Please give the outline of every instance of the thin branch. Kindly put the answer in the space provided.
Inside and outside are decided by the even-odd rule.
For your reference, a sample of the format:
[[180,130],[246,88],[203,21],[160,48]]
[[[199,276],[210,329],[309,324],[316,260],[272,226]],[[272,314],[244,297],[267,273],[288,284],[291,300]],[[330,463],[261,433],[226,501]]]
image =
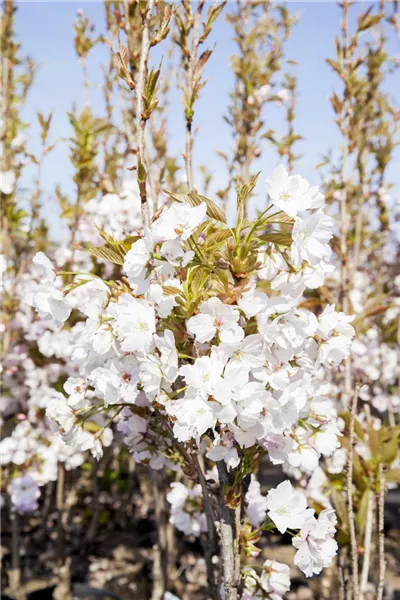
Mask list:
[[16,600],[26,600],[26,596],[21,579],[20,556],[20,535],[19,518],[16,512],[11,511],[10,519],[11,523],[12,544],[11,547],[11,568],[8,573],[10,590]]
[[376,599],[378,600],[382,600],[384,590],[386,566],[385,553],[385,543],[384,520],[385,490],[385,481],[384,466],[379,463],[379,488],[378,511],[378,544],[379,566],[379,574],[377,594]]
[[[343,12],[343,17],[341,26],[343,35],[343,57],[342,61],[345,86],[341,127],[344,136],[343,145],[341,176],[341,183],[342,185],[340,203],[340,252],[341,268],[340,291],[340,300],[342,309],[345,313],[349,313],[349,260],[347,242],[349,233],[348,194],[347,185],[348,187],[347,174],[349,155],[349,148],[350,140],[349,136],[351,107],[350,95],[348,91],[348,82],[350,78],[349,67],[350,52],[348,26],[348,18],[349,0],[343,0],[342,8]],[[342,403],[344,407],[349,399],[352,385],[351,368],[351,360],[349,356],[344,363],[344,387],[342,397]]]
[[149,25],[155,4],[155,0],[148,0],[142,20],[142,38],[139,71],[136,85],[137,103],[136,125],[138,140],[138,166],[137,170],[139,190],[141,201],[141,209],[143,224],[146,228],[150,226],[150,211],[147,196],[147,189],[146,184],[147,180],[146,167],[145,133],[147,120],[144,115],[144,94],[147,75],[149,54],[151,44],[149,34]]
[[193,121],[192,102],[194,93],[195,83],[195,70],[197,59],[197,54],[199,45],[200,37],[199,31],[201,22],[201,14],[204,3],[204,1],[198,3],[197,9],[193,21],[192,44],[190,52],[190,56],[188,62],[188,67],[186,81],[186,92],[188,96],[190,104],[190,112],[186,111],[186,140],[185,163],[186,174],[189,191],[193,191],[193,161],[192,157],[193,141],[192,125]]
[[167,526],[166,511],[165,503],[167,482],[165,472],[163,474],[151,469],[151,478],[155,512],[155,517],[157,533],[157,541],[153,548],[153,586],[151,600],[162,600],[167,589],[168,585],[168,563],[167,559],[168,555]]
[[357,541],[355,527],[355,517],[353,501],[353,456],[355,441],[355,420],[359,390],[359,386],[357,386],[354,392],[351,406],[350,417],[349,446],[347,466],[347,483],[346,487],[347,499],[347,510],[349,525],[352,568],[352,586],[353,600],[359,600],[358,563]]
[[363,598],[366,591],[368,582],[369,576],[371,553],[371,546],[373,525],[374,503],[374,495],[372,491],[368,489],[367,515],[366,520],[364,539],[364,554],[362,570],[360,582],[360,597]]

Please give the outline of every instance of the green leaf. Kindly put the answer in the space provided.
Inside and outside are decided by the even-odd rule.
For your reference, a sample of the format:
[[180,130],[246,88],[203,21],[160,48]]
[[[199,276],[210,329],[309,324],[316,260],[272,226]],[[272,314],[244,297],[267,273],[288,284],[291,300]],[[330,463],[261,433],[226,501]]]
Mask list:
[[294,221],[294,219],[288,215],[283,211],[279,211],[281,212],[266,217],[264,222],[270,224],[275,223],[283,223],[292,224]]
[[[363,428],[357,419],[354,419],[354,429],[357,436],[358,436],[364,443],[365,439]],[[341,419],[342,417],[345,422],[348,429],[350,425],[350,415],[349,411],[345,411],[345,412],[340,413]]]
[[162,286],[163,291],[165,295],[173,295],[182,294],[182,290],[181,290],[178,288],[171,286]]
[[343,494],[339,491],[333,488],[331,495],[334,507],[343,528],[346,529],[348,528],[348,523],[347,508],[345,498]]
[[398,432],[393,428],[386,428],[380,430],[378,436],[380,448],[381,462],[386,466],[390,466],[395,459],[398,454],[399,450],[399,443]]
[[232,232],[228,229],[223,229],[225,230],[218,230],[206,236],[207,247],[215,244],[217,245],[220,244],[231,237],[232,236]]
[[225,224],[227,223],[227,218],[224,212],[210,199],[206,197],[199,194],[192,193],[184,194],[175,194],[166,190],[162,190],[174,200],[181,203],[186,203],[193,207],[198,206],[203,203],[205,203],[207,207],[207,214],[209,217],[214,219]]
[[326,61],[332,68],[332,69],[340,75],[341,75],[342,71],[342,69],[339,63],[331,59],[326,59]]
[[256,186],[259,176],[261,172],[259,172],[254,176],[253,176],[249,183],[245,183],[240,189],[239,186],[237,192],[238,194],[238,203],[244,204],[247,200]]
[[266,242],[272,243],[285,246],[290,246],[292,243],[292,238],[289,233],[277,232],[270,232],[272,233],[261,234],[260,239]]
[[218,5],[214,5],[209,8],[207,16],[207,27],[210,27],[214,21],[218,18],[219,15],[222,11],[227,2],[227,0],[225,0]]
[[124,259],[116,250],[104,246],[102,247],[93,247],[85,249],[91,255],[104,260],[107,260],[115,264],[123,265]]
[[357,510],[356,521],[359,527],[361,533],[363,533],[365,526],[367,517],[368,509],[368,504],[369,496],[372,492],[367,488],[362,495],[358,511]]
[[370,7],[367,11],[367,12],[362,15],[358,18],[358,29],[360,32],[368,29],[372,27],[380,22],[384,16],[383,14],[371,15],[369,14],[372,7]]

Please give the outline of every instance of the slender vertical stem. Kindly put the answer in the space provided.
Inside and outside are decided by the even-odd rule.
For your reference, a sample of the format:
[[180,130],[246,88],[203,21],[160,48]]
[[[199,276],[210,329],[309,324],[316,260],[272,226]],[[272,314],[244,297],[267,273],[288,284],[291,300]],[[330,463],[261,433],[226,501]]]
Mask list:
[[146,156],[145,141],[146,119],[144,115],[144,94],[147,75],[149,53],[151,44],[149,36],[149,25],[155,4],[155,0],[148,0],[142,20],[142,38],[140,58],[139,69],[136,87],[137,103],[136,125],[138,140],[138,169],[137,167],[139,189],[141,201],[141,208],[143,224],[146,228],[150,226],[150,211],[147,196]]
[[84,93],[85,101],[85,107],[88,108],[90,107],[90,93],[88,75],[87,66],[87,62],[86,58],[82,58],[81,61],[83,76]]
[[18,571],[20,567],[19,546],[19,522],[17,513],[12,511],[10,516],[11,524],[12,541],[11,558],[12,568]]
[[196,12],[193,19],[192,43],[191,47],[186,79],[186,87],[187,101],[190,107],[185,111],[186,121],[186,139],[185,164],[187,183],[189,191],[194,191],[193,174],[193,160],[192,156],[193,146],[193,134],[192,130],[193,122],[193,98],[195,86],[195,69],[200,37],[199,33],[201,21],[201,14],[204,3],[204,0],[199,0]]
[[26,600],[26,594],[21,579],[20,556],[20,537],[19,518],[17,513],[12,511],[10,516],[11,524],[11,533],[12,537],[11,546],[11,568],[9,572],[9,586],[14,598],[17,600]]
[[90,523],[87,529],[85,539],[85,545],[90,542],[94,540],[96,534],[98,517],[99,517],[100,507],[99,497],[100,495],[99,476],[99,472],[101,460],[94,459],[92,462],[93,467],[92,474],[92,498],[91,507],[92,513]]
[[350,540],[351,553],[352,573],[352,586],[353,600],[358,600],[359,596],[358,569],[358,562],[357,541],[355,527],[355,517],[353,501],[353,456],[355,441],[355,420],[359,390],[359,386],[357,386],[354,393],[351,406],[350,419],[349,444],[347,467],[347,484],[346,488],[347,498],[347,511],[349,524]]
[[166,477],[158,471],[151,470],[151,477],[155,511],[155,518],[157,530],[157,542],[153,549],[153,584],[151,600],[162,600],[167,589],[168,585],[167,561],[168,551],[166,521],[165,498]]
[[345,584],[344,577],[343,568],[340,564],[338,568],[339,578],[339,585],[338,600],[345,600]]
[[56,493],[56,505],[58,514],[57,531],[57,584],[53,594],[55,600],[71,600],[70,575],[70,564],[71,560],[68,556],[66,560],[65,551],[66,514],[65,491],[65,468],[63,464],[59,463],[58,468],[58,475]]
[[367,516],[366,521],[364,539],[364,553],[362,570],[360,584],[360,598],[363,598],[366,591],[369,576],[371,553],[371,548],[373,524],[374,506],[374,495],[372,491],[368,490]]
[[[349,125],[351,109],[351,104],[348,86],[349,76],[349,61],[348,18],[349,0],[344,0],[342,5],[343,11],[342,29],[343,35],[343,65],[345,86],[343,108],[343,114],[341,128],[343,135],[343,146],[341,176],[341,180],[342,186],[340,204],[340,244],[341,276],[340,299],[342,309],[345,313],[349,313],[349,260],[347,243],[349,232],[349,222],[347,190],[347,174],[349,154]],[[351,367],[351,360],[349,356],[344,363],[344,381],[342,397],[342,403],[344,407],[347,403],[350,396],[352,386]]]
[[64,525],[63,520],[64,516],[65,472],[64,466],[60,463],[58,467],[58,473],[56,493],[56,505],[58,513],[57,518],[58,519],[57,526],[57,556],[59,565],[63,565],[62,564],[64,560],[65,542],[65,538]]
[[[14,65],[13,52],[14,54],[14,46],[12,42],[15,5],[14,0],[6,0],[3,4],[2,24],[3,26],[3,36],[6,44],[2,58],[2,91],[1,95],[2,103],[2,118],[4,123],[9,114],[9,110],[12,98],[12,88]],[[7,126],[3,125],[1,133],[2,147],[2,159],[6,163],[2,165],[2,170],[7,171],[11,166],[10,161],[12,160],[10,153],[6,153],[6,136]]]
[[385,555],[385,543],[384,520],[385,492],[385,481],[384,466],[379,463],[379,488],[378,511],[378,544],[379,566],[379,574],[377,594],[376,599],[378,600],[382,600],[384,590],[386,566]]

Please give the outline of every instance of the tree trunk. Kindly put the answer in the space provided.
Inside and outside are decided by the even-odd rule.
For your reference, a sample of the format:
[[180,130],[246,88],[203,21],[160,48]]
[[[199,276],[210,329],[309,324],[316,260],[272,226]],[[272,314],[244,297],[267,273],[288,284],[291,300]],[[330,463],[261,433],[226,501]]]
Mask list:
[[217,463],[220,482],[220,510],[219,533],[221,543],[222,565],[223,584],[225,592],[225,600],[239,600],[240,572],[240,559],[239,534],[241,507],[241,498],[236,508],[231,508],[226,505],[224,495],[224,486],[233,484],[234,472],[228,472],[226,465],[222,460]]

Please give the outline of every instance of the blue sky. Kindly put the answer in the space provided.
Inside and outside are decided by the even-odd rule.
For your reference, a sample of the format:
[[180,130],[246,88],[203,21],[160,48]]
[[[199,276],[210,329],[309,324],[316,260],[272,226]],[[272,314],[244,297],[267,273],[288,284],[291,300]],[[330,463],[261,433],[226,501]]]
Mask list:
[[[70,110],[74,102],[79,106],[83,105],[82,73],[73,48],[73,21],[79,7],[96,24],[96,33],[106,33],[103,2],[19,2],[16,17],[16,30],[24,54],[29,54],[41,65],[24,112],[25,120],[34,123],[29,131],[29,149],[35,153],[39,147],[39,132],[35,123],[38,109],[46,115],[52,110],[54,114],[51,137],[68,137],[70,129],[66,112]],[[325,61],[326,56],[334,58],[334,36],[339,30],[340,11],[335,2],[291,2],[287,4],[290,11],[298,13],[300,18],[286,47],[286,57],[299,62],[294,69],[299,81],[299,99],[295,129],[306,139],[296,147],[303,157],[298,161],[296,170],[316,184],[321,176],[314,168],[329,148],[337,149],[340,141],[329,99],[330,92],[340,89],[339,81]],[[216,150],[229,151],[231,144],[229,128],[223,119],[233,82],[229,58],[235,51],[231,27],[222,15],[215,25],[208,46],[217,45],[205,71],[210,80],[203,90],[196,109],[195,121],[200,130],[195,144],[194,159],[196,164],[206,164],[214,176],[214,190],[226,183],[226,176],[222,161],[216,154]],[[59,144],[43,166],[43,184],[47,195],[45,211],[50,218],[57,212],[55,202],[51,200],[55,186],[58,182],[65,191],[73,194],[72,168],[68,160],[68,144],[64,142]],[[171,110],[169,116],[169,134],[171,151],[178,155],[184,150],[184,124],[180,101],[181,92],[175,87],[172,91]],[[103,107],[98,87],[102,79],[100,65],[108,62],[109,50],[103,46],[94,49],[90,55],[88,64],[91,83],[91,102],[93,110],[101,116]],[[275,167],[279,161],[275,151],[267,142],[257,166],[264,179]],[[266,114],[266,122],[279,131],[284,132],[283,111],[271,105]],[[390,55],[400,55],[400,44],[394,32],[390,32],[388,48]],[[353,22],[361,9],[365,9],[370,3],[363,2],[351,8],[351,18]],[[388,91],[394,95],[399,82],[392,75],[386,83]],[[27,169],[22,183],[29,189],[33,176],[33,170]],[[154,61],[158,60],[165,47],[161,45],[152,54]],[[390,174],[395,184],[396,172],[393,164]],[[397,151],[397,165],[400,156]]]

